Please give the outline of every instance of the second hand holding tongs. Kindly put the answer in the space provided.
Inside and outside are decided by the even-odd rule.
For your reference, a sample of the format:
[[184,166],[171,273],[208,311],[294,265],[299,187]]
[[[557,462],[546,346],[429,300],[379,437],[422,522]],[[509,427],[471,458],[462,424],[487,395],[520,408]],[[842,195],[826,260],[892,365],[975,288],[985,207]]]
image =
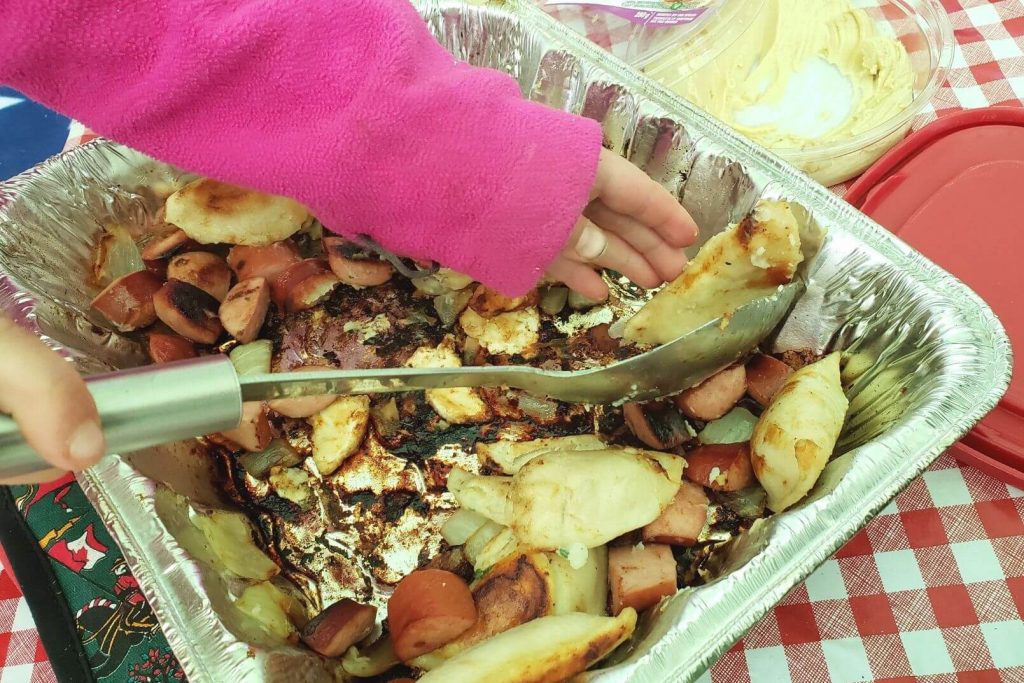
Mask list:
[[[727,319],[717,319],[668,343],[628,359],[597,368],[575,371],[553,371],[524,366],[495,366],[423,369],[418,368],[335,370],[265,374],[238,375],[227,355],[219,355],[92,376],[85,381],[97,405],[109,453],[128,453],[152,446],[234,429],[241,423],[243,402],[311,396],[392,393],[456,387],[508,387],[564,402],[592,404],[617,404],[662,398],[692,387],[748,354],[777,327],[803,287],[798,281],[780,288],[774,295],[756,299],[737,308]],[[0,415],[0,478],[31,474],[49,467],[26,442],[12,419]]]

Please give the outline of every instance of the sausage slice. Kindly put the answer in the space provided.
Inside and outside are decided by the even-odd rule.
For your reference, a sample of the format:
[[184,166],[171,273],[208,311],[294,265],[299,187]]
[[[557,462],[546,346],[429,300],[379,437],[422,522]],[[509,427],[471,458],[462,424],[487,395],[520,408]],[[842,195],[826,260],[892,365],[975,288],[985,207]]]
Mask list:
[[371,287],[383,284],[391,279],[394,269],[391,264],[376,258],[364,258],[359,255],[360,247],[340,237],[324,237],[322,241],[328,257],[329,267],[343,283],[357,287]]
[[176,229],[171,232],[148,243],[141,251],[141,256],[144,261],[150,261],[166,259],[178,252],[198,245],[180,229]]
[[695,387],[685,391],[675,397],[676,404],[685,415],[698,420],[709,421],[723,417],[743,397],[747,389],[746,372],[744,366],[733,366],[719,372]]
[[477,617],[476,607],[471,593],[465,582],[453,573],[436,569],[423,569],[414,571],[399,582],[388,603],[388,621],[395,655],[401,660],[407,662],[422,654],[432,651],[450,642],[474,625]]
[[754,476],[750,454],[750,447],[748,442],[731,444],[711,444],[698,447],[686,454],[687,465],[685,472],[687,479],[702,486],[721,491],[738,491],[754,484]]
[[231,289],[219,307],[219,318],[225,330],[241,343],[248,343],[256,339],[263,324],[270,305],[270,287],[264,277],[254,277],[240,282]]
[[158,364],[177,361],[196,357],[197,353],[193,343],[179,335],[153,332],[148,335],[148,349],[149,355],[153,362]]
[[640,611],[656,605],[662,598],[675,594],[677,588],[677,576],[676,563],[669,546],[658,544],[645,544],[638,546],[611,547],[608,552],[610,593],[611,593],[611,613],[617,615],[628,606]]
[[264,277],[268,282],[272,282],[275,277],[293,264],[302,260],[296,245],[290,241],[280,241],[264,246],[256,246],[236,245],[230,249],[227,259],[228,264],[240,281],[254,277]]
[[789,365],[766,354],[757,354],[746,364],[747,390],[751,397],[764,407],[768,407],[775,396],[793,370]]
[[136,330],[154,323],[157,318],[154,303],[154,297],[163,285],[159,278],[148,270],[141,270],[123,276],[113,281],[96,296],[91,303],[92,307],[101,314],[119,330],[125,332]]
[[213,344],[221,334],[222,328],[217,313],[219,303],[215,298],[203,290],[188,283],[172,279],[167,281],[154,296],[153,301],[157,316],[171,329],[187,339],[198,343]]
[[325,657],[340,657],[351,647],[368,636],[374,629],[377,611],[374,606],[362,604],[348,598],[344,598],[327,607],[305,625],[301,632],[301,639],[313,650]]
[[260,402],[244,402],[242,412],[242,420],[237,428],[220,433],[220,437],[227,440],[232,444],[251,452],[265,450],[272,440],[272,431],[267,412],[266,405]]
[[271,284],[271,290],[274,301],[290,313],[309,309],[328,295],[339,283],[339,279],[330,269],[324,259],[306,259],[290,266],[276,277]]
[[219,301],[223,301],[230,288],[232,273],[224,259],[212,253],[199,251],[194,251],[175,256],[170,260],[167,270],[167,277],[189,283],[208,293]]
[[675,546],[690,546],[695,545],[706,523],[709,500],[702,487],[689,481],[684,481],[672,502],[658,518],[643,528],[642,537],[644,543],[657,543]]

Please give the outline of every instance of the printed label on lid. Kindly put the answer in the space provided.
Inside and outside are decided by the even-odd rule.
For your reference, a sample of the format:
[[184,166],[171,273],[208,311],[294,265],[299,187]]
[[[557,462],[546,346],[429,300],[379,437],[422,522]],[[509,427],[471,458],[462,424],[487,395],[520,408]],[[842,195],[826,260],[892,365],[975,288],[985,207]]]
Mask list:
[[694,22],[707,11],[714,0],[545,0],[545,5],[551,6],[560,5],[574,5],[599,8],[635,23],[653,27],[677,26]]

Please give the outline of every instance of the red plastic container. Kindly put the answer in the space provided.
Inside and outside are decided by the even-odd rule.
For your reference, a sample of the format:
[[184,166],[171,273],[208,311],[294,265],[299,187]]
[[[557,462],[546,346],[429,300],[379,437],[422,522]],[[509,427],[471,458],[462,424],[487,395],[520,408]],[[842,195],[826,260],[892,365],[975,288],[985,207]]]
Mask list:
[[[1003,323],[1015,350],[1024,350],[1024,140],[1024,108],[991,108],[967,111],[938,120],[915,133],[883,157],[848,189],[847,200],[939,265],[960,278],[991,306]],[[1024,372],[1015,366],[1009,390],[997,407],[951,450],[955,458],[1024,490]]]

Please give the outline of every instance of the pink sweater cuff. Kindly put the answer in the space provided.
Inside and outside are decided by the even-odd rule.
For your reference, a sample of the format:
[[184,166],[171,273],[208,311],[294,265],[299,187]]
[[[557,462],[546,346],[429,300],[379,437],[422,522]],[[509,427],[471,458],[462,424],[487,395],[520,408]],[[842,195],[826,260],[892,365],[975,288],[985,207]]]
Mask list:
[[344,2],[252,0],[230,3],[178,0],[163,2],[87,0],[0,0],[0,79],[53,108],[80,120],[101,134],[191,171],[302,201],[332,230],[347,235],[367,234],[390,249],[410,257],[436,260],[513,296],[529,289],[561,249],[588,199],[602,138],[598,123],[524,101],[515,82],[506,75],[457,63],[432,37],[415,10],[403,0],[348,0]]

